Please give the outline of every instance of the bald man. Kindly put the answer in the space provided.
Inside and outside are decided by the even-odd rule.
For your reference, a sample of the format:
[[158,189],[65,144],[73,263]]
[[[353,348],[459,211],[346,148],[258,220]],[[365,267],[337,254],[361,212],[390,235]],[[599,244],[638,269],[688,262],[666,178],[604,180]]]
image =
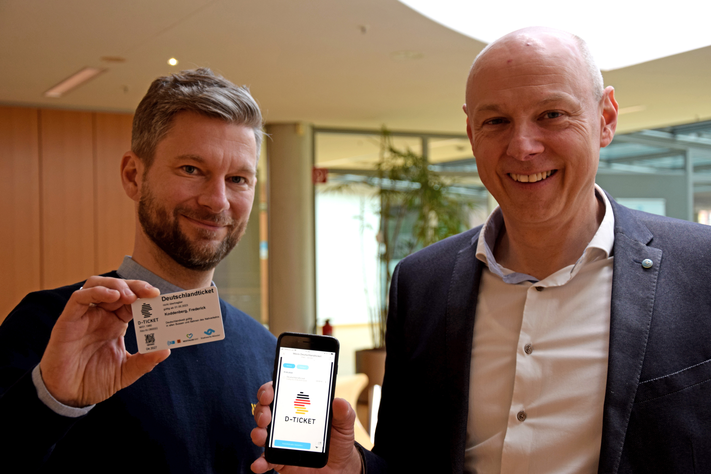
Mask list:
[[[481,52],[471,68],[466,90],[467,131],[481,180],[500,205],[481,226],[436,244],[401,260],[392,278],[388,324],[386,373],[373,453],[356,448],[335,452],[328,467],[350,472],[558,473],[707,472],[711,466],[711,294],[708,290],[711,234],[708,227],[633,211],[619,205],[594,183],[601,149],[613,140],[619,110],[612,87],[603,88],[602,77],[583,41],[565,32],[529,27],[504,36]],[[334,438],[346,445],[352,411],[340,400],[334,407]],[[273,392],[268,384],[259,391],[260,407],[255,411],[259,428],[267,425]],[[264,429],[253,431],[255,442],[263,442]],[[253,465],[260,470],[268,467],[262,458]]]

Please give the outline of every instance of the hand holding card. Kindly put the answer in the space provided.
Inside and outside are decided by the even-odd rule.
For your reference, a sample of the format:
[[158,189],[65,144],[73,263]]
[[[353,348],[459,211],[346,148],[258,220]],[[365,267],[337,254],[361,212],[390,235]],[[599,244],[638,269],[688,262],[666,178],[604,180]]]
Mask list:
[[84,407],[106,400],[119,390],[130,385],[170,355],[170,351],[157,351],[150,354],[129,354],[125,349],[123,336],[132,317],[129,305],[139,297],[154,297],[159,291],[146,282],[95,276],[88,279],[81,288],[72,295],[52,330],[49,342],[40,363],[40,368],[44,384],[55,399],[68,406]]

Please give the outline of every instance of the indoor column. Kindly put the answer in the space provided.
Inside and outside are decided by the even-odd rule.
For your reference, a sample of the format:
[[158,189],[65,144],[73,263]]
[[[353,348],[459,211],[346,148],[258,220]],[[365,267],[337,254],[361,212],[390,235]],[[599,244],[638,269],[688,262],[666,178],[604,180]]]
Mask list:
[[313,332],[315,328],[315,248],[314,187],[312,181],[313,153],[313,137],[311,125],[300,123],[266,125],[266,131],[270,136],[265,138],[268,160],[268,219],[269,330],[277,336],[283,331]]

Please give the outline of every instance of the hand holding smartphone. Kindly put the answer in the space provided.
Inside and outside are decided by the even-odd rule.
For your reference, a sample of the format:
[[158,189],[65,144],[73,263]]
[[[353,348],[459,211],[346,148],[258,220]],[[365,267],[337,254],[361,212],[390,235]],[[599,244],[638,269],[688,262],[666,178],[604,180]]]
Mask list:
[[333,337],[293,333],[282,333],[278,339],[273,378],[274,400],[271,406],[272,421],[267,429],[268,435],[265,453],[266,460],[271,463],[319,468],[325,466],[328,460],[332,411],[338,360],[339,345],[338,340]]

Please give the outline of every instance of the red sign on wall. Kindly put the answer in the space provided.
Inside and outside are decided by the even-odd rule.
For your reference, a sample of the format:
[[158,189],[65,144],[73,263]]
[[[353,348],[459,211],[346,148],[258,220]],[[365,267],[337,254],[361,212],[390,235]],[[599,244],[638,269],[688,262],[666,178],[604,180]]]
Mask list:
[[312,180],[314,184],[327,183],[328,173],[328,169],[322,168],[313,167],[312,172]]

